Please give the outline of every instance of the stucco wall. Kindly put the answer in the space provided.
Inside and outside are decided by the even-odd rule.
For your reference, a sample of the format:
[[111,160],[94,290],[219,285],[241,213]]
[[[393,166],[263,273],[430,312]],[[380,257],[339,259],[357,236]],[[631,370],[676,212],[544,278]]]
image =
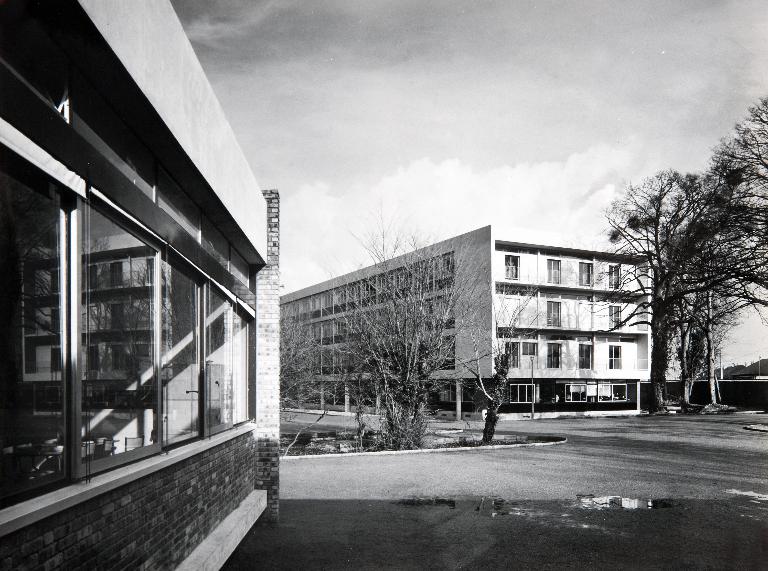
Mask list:
[[170,3],[165,0],[78,0],[97,28],[225,206],[259,252],[266,252],[266,207],[257,183],[214,92]]

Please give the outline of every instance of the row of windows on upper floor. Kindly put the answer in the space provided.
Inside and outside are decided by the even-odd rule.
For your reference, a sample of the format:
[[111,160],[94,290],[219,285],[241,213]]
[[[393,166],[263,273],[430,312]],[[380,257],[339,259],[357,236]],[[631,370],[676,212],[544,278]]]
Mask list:
[[26,84],[34,94],[59,113],[62,118],[131,181],[138,190],[154,202],[172,218],[224,267],[246,287],[249,283],[249,266],[245,259],[203,212],[202,208],[196,203],[160,162],[139,134],[127,124],[113,107],[77,68],[77,62],[73,62],[48,36],[47,32],[37,22],[26,19],[13,25],[4,21],[0,41],[0,63]]
[[[508,253],[505,257],[505,279],[510,280],[521,280],[521,256]],[[556,285],[563,284],[562,261],[558,259],[547,258],[547,266],[546,283]],[[593,262],[579,262],[578,285],[585,287],[595,287],[595,271]],[[622,286],[622,272],[620,264],[608,264],[608,289],[620,289]]]
[[[509,369],[525,368],[530,365],[535,368],[539,367],[538,343],[533,341],[509,341],[504,343],[504,358]],[[546,347],[546,355],[543,364],[547,369],[560,369],[564,365],[562,344],[558,342],[547,342]],[[578,358],[575,363],[578,369],[586,370],[593,369],[594,365],[593,353],[594,349],[593,344],[581,342],[578,346]],[[611,370],[619,370],[629,363],[622,362],[622,344],[608,344],[607,349],[607,368]],[[641,369],[647,368],[647,360],[639,359],[635,366],[628,368]]]
[[404,267],[397,268],[327,290],[326,291],[283,304],[282,308],[285,316],[303,319],[312,319],[346,311],[350,306],[375,304],[406,288],[415,290],[417,295],[427,292],[436,292],[443,288],[454,274],[455,268],[454,252],[448,252],[440,255],[413,262]]

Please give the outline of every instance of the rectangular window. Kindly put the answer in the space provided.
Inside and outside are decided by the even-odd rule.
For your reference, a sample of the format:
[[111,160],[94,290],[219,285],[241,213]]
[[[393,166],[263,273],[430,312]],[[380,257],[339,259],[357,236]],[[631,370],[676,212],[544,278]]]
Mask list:
[[587,398],[587,386],[584,384],[567,384],[565,387],[565,400],[568,402],[586,402]]
[[561,343],[547,343],[547,368],[560,368],[561,364]]
[[621,306],[615,305],[611,305],[609,308],[609,325],[612,330],[619,327],[622,321],[621,314]]
[[123,286],[123,261],[118,261],[116,262],[111,262],[109,266],[110,270],[110,287],[114,288]]
[[509,362],[509,368],[519,368],[520,365],[519,342],[513,341],[515,342],[505,342],[505,354]]
[[161,345],[162,396],[164,404],[164,419],[165,441],[168,445],[196,437],[200,434],[199,402],[200,396],[199,373],[197,309],[198,297],[198,285],[182,271],[167,262],[163,262],[162,330]]
[[621,350],[621,345],[608,345],[609,353],[609,369],[622,369]]
[[207,388],[207,404],[206,411],[208,428],[211,434],[227,428],[232,425],[232,383],[233,361],[233,313],[231,304],[214,286],[208,285],[205,338],[206,349],[205,354],[205,373]]
[[627,401],[627,388],[626,384],[601,384],[598,388],[598,400],[602,402],[623,401]]
[[[135,266],[142,269],[141,285],[127,291],[119,289],[108,292],[83,291],[82,343],[86,365],[83,369],[82,389],[82,462],[88,464],[105,456],[117,455],[158,443],[158,406],[154,350],[155,329],[154,325],[154,275],[147,268],[154,263],[156,252],[127,230],[92,208],[86,207],[82,268],[89,273],[97,266],[90,261],[95,256],[106,265],[118,262],[130,265],[132,261],[144,260]],[[93,279],[87,276],[83,283],[93,284]],[[111,443],[108,447],[102,446],[107,440]]]
[[[50,308],[61,303],[61,296],[52,286],[51,275],[59,273],[61,259],[59,198],[51,183],[25,168],[15,169],[12,161],[1,160],[0,165],[0,455],[0,499],[49,484],[64,477],[65,454],[63,382],[56,371],[54,346],[60,346],[62,325]],[[4,160],[11,153],[3,153]]]
[[509,280],[519,280],[519,271],[520,257],[515,255],[505,255],[505,278]]
[[248,418],[248,322],[235,312],[233,315],[233,423],[245,422]]
[[579,344],[579,369],[592,369],[592,344]]
[[561,302],[557,302],[547,301],[547,326],[552,327],[561,327]]
[[520,364],[521,368],[530,367],[532,362],[534,367],[537,367],[538,344],[534,342],[524,341],[521,344],[521,348],[523,356],[522,362]]
[[609,282],[609,289],[619,289],[621,285],[621,278],[620,265],[609,265],[609,276],[608,274]]
[[581,262],[579,264],[579,285],[584,286],[593,286],[593,263]]
[[531,384],[509,384],[509,403],[531,403],[532,388]]
[[548,259],[547,262],[547,282],[554,284],[561,284],[561,264],[560,260]]

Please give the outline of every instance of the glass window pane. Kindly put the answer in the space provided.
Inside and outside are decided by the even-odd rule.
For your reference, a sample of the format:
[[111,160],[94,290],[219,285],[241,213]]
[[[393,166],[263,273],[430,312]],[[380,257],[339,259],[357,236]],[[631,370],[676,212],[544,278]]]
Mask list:
[[19,179],[0,171],[0,356],[0,477],[0,498],[44,484],[63,476],[64,424],[61,347],[60,298],[57,278],[60,267],[59,220],[60,213],[57,195],[53,192],[37,192],[31,187],[47,189],[49,184]]
[[165,443],[170,444],[198,436],[200,427],[199,422],[199,365],[197,345],[197,284],[178,269],[164,261],[163,281],[162,330],[161,354],[164,412]]
[[[82,435],[81,457],[84,463],[157,443],[157,419],[158,409],[154,355],[154,263],[156,252],[126,230],[92,208],[87,207],[83,251],[84,290],[82,310],[83,383],[82,392]],[[113,280],[120,263],[122,280],[117,286]]]
[[248,351],[248,324],[243,318],[236,314],[234,314],[233,377],[233,423],[242,422],[248,419],[248,365],[247,361]]
[[209,430],[214,431],[232,425],[232,380],[233,358],[233,313],[231,305],[214,287],[209,285],[207,302],[206,327],[206,343],[205,368],[207,388],[207,418]]

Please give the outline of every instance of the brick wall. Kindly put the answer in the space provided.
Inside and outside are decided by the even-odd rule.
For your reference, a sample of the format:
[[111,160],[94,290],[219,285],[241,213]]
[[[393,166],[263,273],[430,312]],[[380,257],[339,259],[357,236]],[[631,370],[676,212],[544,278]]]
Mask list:
[[257,273],[256,278],[257,311],[255,344],[256,348],[256,384],[255,417],[257,426],[258,454],[256,473],[256,489],[268,490],[268,503],[265,515],[268,521],[277,522],[279,511],[279,432],[280,428],[279,405],[279,372],[280,368],[279,353],[279,218],[280,214],[279,193],[275,190],[264,190],[263,194],[267,204],[267,251],[266,266]]
[[141,569],[174,568],[230,513],[252,492],[256,469],[257,446],[252,433],[247,433],[206,451],[26,527],[0,539],[0,570],[43,569]]

